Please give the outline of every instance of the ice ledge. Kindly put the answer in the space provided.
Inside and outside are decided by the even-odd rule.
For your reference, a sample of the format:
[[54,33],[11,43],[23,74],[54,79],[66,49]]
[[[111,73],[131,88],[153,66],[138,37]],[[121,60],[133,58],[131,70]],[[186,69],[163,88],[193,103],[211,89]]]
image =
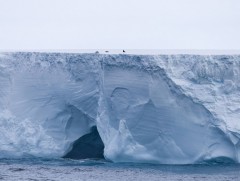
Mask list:
[[240,55],[240,50],[236,49],[223,50],[215,49],[210,49],[212,50],[206,49],[178,49],[153,49],[149,50],[145,49],[46,49],[48,50],[42,49],[5,49],[7,50],[1,49],[0,51],[0,55],[4,52],[14,53],[17,52],[22,52],[26,53],[30,52],[43,53],[75,53],[80,54],[91,53],[95,53],[97,52],[101,54],[109,54],[107,55],[116,54],[120,54],[145,55],[195,55]]

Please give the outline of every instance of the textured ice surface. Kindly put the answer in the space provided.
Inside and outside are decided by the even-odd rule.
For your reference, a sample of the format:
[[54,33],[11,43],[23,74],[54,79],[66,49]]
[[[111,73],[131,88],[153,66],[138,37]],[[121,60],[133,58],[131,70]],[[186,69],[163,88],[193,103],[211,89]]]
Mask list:
[[176,164],[194,163],[219,159],[240,162],[240,56],[158,55],[140,55],[111,55],[89,54],[17,53],[5,53],[0,56],[0,157],[24,157],[28,156],[47,157],[61,157],[67,154],[70,150],[74,141],[85,135],[90,133],[92,127],[96,125],[104,146],[104,154],[105,158],[114,162],[142,162]]

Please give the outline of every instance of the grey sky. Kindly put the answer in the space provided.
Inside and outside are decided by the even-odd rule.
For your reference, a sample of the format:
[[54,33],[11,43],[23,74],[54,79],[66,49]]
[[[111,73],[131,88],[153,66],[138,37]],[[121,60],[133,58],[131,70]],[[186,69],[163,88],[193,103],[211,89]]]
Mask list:
[[86,49],[110,48],[113,49],[117,48],[136,49],[240,49],[240,0],[0,0],[0,49],[4,50],[11,49]]

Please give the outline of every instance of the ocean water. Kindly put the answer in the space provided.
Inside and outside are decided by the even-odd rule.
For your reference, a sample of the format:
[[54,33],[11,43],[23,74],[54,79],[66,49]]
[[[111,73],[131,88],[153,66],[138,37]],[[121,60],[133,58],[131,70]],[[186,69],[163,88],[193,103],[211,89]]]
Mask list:
[[103,160],[80,160],[58,159],[35,159],[30,158],[26,159],[0,159],[0,180],[24,180],[35,181],[72,180],[76,181],[79,180],[95,180],[99,181],[104,180],[104,181],[113,180],[126,180],[130,181],[132,180],[136,181],[141,180],[162,180],[166,181],[175,180],[212,180],[223,181],[221,180],[229,181],[233,180],[240,181],[240,164],[222,164],[216,163],[192,165],[157,165],[151,164],[113,163]]

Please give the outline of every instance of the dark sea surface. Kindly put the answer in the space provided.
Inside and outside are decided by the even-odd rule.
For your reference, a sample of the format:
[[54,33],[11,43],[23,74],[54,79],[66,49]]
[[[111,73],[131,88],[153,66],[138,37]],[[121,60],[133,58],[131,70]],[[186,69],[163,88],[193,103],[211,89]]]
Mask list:
[[18,180],[41,181],[64,180],[96,180],[100,181],[102,180],[106,181],[111,180],[132,180],[136,181],[141,180],[162,180],[166,181],[171,180],[210,180],[215,180],[220,181],[224,180],[229,181],[233,180],[240,181],[240,164],[222,164],[216,163],[192,165],[158,165],[152,164],[114,163],[108,162],[104,160],[80,160],[58,159],[0,159],[0,180]]

